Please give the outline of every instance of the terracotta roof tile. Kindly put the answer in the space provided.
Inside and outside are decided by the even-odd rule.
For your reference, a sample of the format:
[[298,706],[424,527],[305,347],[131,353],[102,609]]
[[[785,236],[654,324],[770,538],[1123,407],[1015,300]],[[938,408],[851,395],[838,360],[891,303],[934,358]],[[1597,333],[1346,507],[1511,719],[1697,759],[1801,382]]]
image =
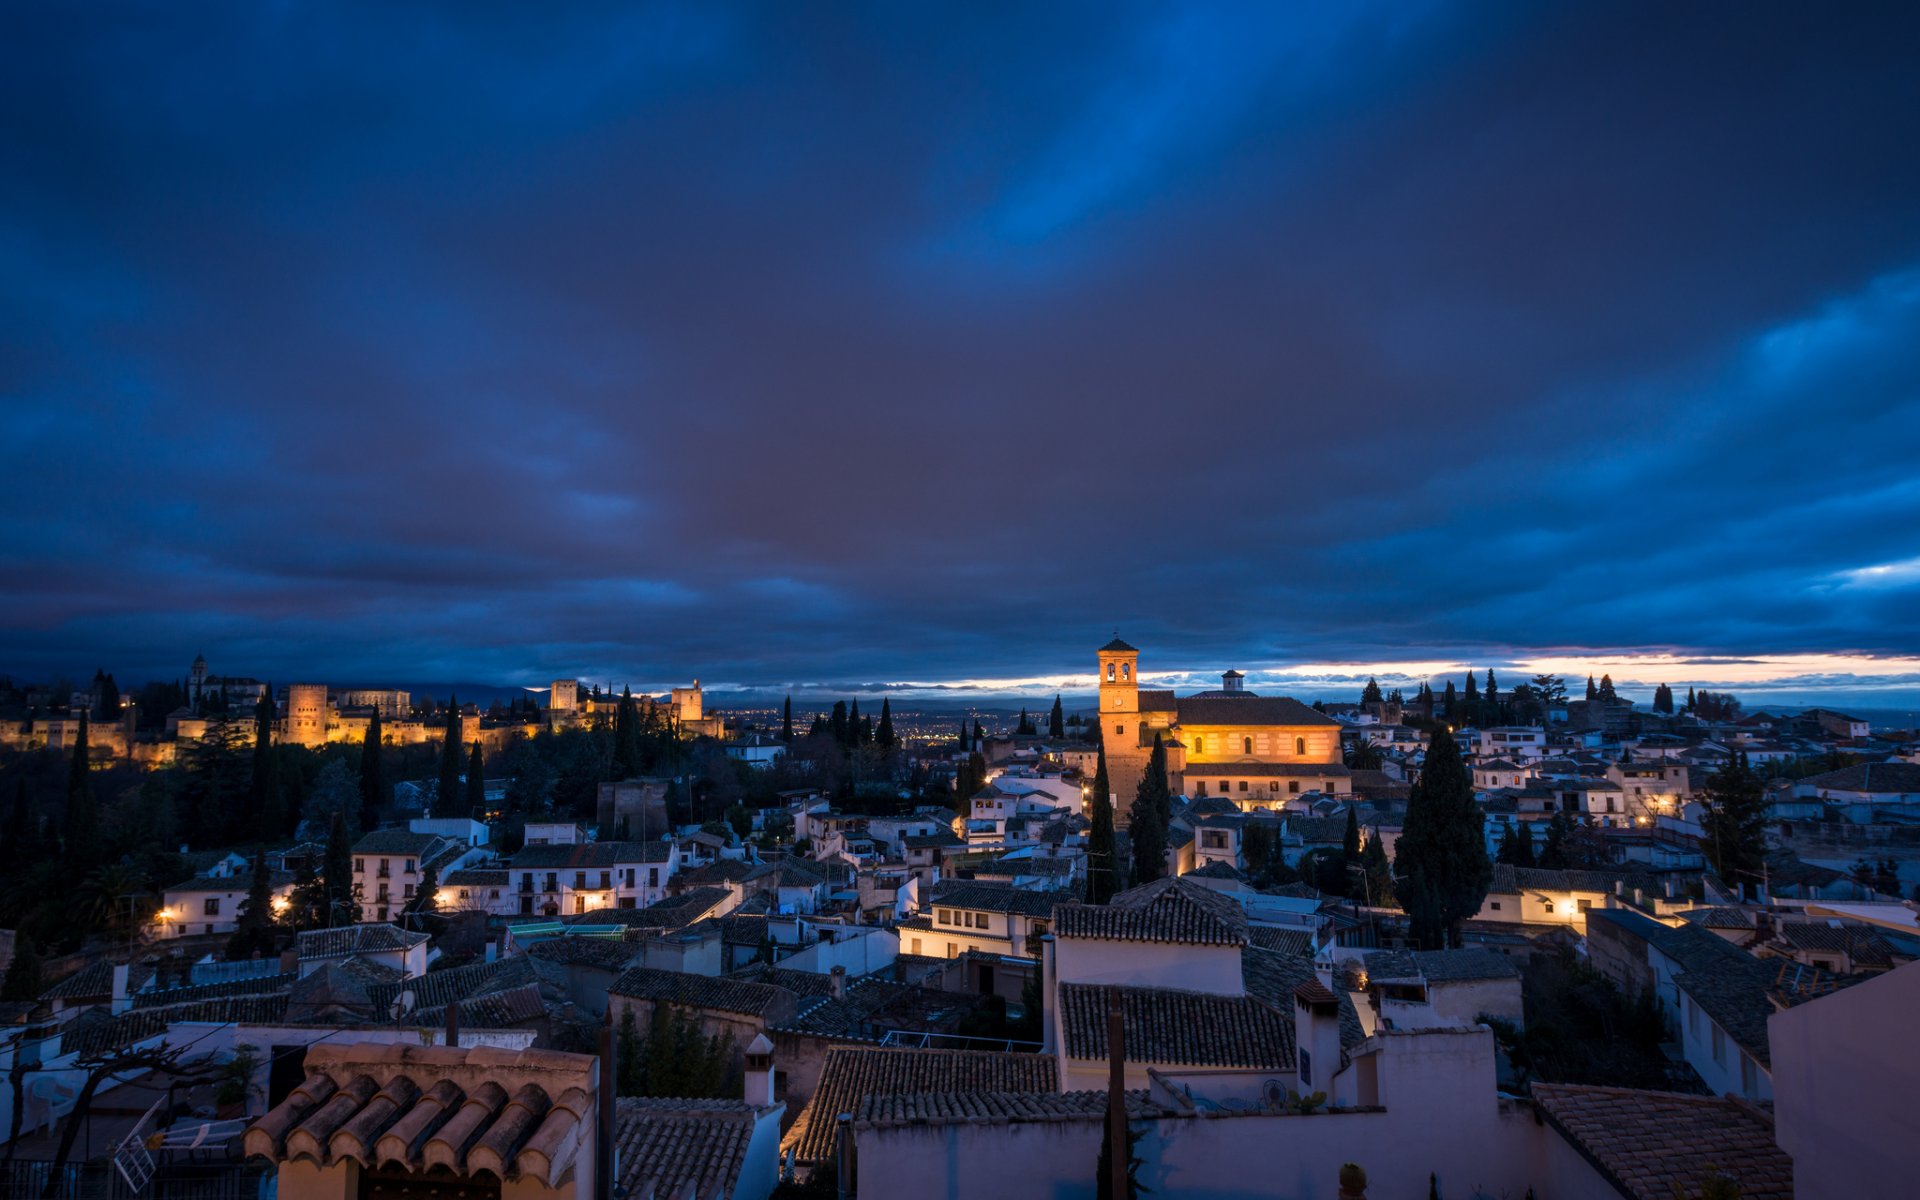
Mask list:
[[[1286,1070],[1294,1064],[1294,1030],[1291,1016],[1251,996],[1227,996],[1162,988],[1120,987],[1126,1058],[1129,1062]],[[1076,1059],[1102,1061],[1108,1057],[1109,994],[1107,985],[1061,983],[1059,993],[1066,1056]]]
[[1168,877],[1115,895],[1107,905],[1061,904],[1055,911],[1056,937],[1198,945],[1245,946],[1248,941],[1247,922],[1240,904],[1203,885]]
[[616,1141],[622,1189],[628,1197],[733,1196],[761,1112],[740,1100],[702,1100],[622,1098],[616,1106]]
[[1711,1170],[1736,1178],[1744,1200],[1789,1200],[1793,1196],[1791,1159],[1775,1143],[1772,1122],[1752,1108],[1729,1099],[1608,1087],[1536,1083],[1532,1089],[1535,1103],[1545,1119],[1624,1194],[1636,1200],[1671,1200],[1677,1189],[1692,1196]]
[[1059,1090],[1056,1060],[1052,1055],[954,1050],[908,1049],[838,1046],[828,1049],[815,1090],[782,1142],[782,1152],[793,1150],[801,1163],[818,1163],[833,1155],[836,1120],[840,1114],[856,1114],[869,1096],[926,1093],[1055,1093]]

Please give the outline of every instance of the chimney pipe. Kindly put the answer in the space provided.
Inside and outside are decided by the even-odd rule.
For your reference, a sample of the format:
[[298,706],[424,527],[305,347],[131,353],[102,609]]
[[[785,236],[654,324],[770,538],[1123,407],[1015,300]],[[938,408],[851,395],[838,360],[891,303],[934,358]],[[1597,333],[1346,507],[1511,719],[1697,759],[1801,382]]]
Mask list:
[[843,965],[835,965],[830,969],[829,976],[830,997],[837,1002],[845,999],[847,971]]

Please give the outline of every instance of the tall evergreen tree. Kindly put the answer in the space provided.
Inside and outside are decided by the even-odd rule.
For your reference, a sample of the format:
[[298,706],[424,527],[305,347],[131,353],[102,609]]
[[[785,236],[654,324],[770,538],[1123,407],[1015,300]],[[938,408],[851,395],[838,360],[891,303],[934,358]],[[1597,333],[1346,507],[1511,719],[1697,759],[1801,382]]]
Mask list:
[[1494,670],[1490,667],[1486,673],[1486,681],[1484,691],[1484,697],[1487,703],[1493,704],[1498,702],[1499,692]]
[[857,697],[850,701],[848,708],[848,743],[850,747],[859,745],[861,741],[861,719]]
[[1061,697],[1057,694],[1052,706],[1048,721],[1048,736],[1055,739],[1064,738],[1064,718]]
[[1558,870],[1565,869],[1569,866],[1568,844],[1572,831],[1572,823],[1565,811],[1556,811],[1549,820],[1546,834],[1537,859],[1538,865],[1543,868]]
[[1106,758],[1103,742],[1098,751],[1096,772],[1093,780],[1089,805],[1090,828],[1087,845],[1087,879],[1086,901],[1091,904],[1105,904],[1119,888],[1121,871],[1116,852],[1114,816]]
[[1751,767],[1744,750],[1735,755],[1706,782],[1706,802],[1702,820],[1702,852],[1724,881],[1754,887],[1766,882],[1766,807],[1763,782]]
[[82,712],[70,764],[65,821],[66,862],[73,878],[82,877],[96,865],[100,854],[97,802],[91,786],[88,717]]
[[330,819],[324,856],[323,879],[327,910],[325,921],[326,927],[355,923],[359,917],[353,902],[353,885],[351,843],[343,813],[336,810]]
[[469,820],[484,820],[484,814],[488,811],[485,792],[484,759],[482,744],[476,740],[472,744],[468,762],[466,785],[466,796]]
[[1370,677],[1368,682],[1363,691],[1361,699],[1362,704],[1382,702],[1383,697],[1376,678]]
[[781,739],[784,744],[790,745],[795,739],[793,722],[791,697],[790,693],[785,699],[783,706],[782,728]]
[[1603,701],[1612,702],[1618,699],[1610,674],[1603,674],[1599,683],[1598,696]]
[[1455,712],[1458,701],[1458,693],[1454,683],[1449,679],[1445,686],[1442,700],[1446,712],[1451,719]]
[[1482,815],[1475,803],[1471,780],[1457,743],[1444,725],[1433,731],[1420,777],[1412,789],[1402,833],[1396,845],[1396,872],[1401,905],[1409,914],[1415,941],[1428,950],[1460,946],[1459,925],[1478,911],[1490,885],[1492,867],[1485,850]]
[[1367,840],[1362,851],[1361,861],[1365,876],[1362,888],[1362,895],[1370,905],[1384,904],[1393,896],[1394,887],[1391,867],[1385,853],[1383,840],[1376,836]]
[[1694,688],[1690,686],[1689,688],[1685,711],[1689,712],[1693,712],[1696,706],[1696,694]]
[[1465,686],[1462,696],[1464,702],[1473,707],[1478,707],[1479,696],[1475,672],[1469,670],[1466,676]]
[[1654,711],[1671,715],[1674,710],[1672,689],[1667,685],[1662,683],[1657,686],[1653,702]]
[[616,780],[634,779],[643,773],[643,757],[639,716],[630,688],[624,688],[616,709],[613,766]]
[[1361,841],[1357,817],[1357,808],[1352,804],[1348,804],[1346,814],[1346,825],[1343,835],[1343,856],[1348,864],[1358,863],[1361,856]]
[[437,913],[437,897],[438,887],[437,868],[432,862],[422,864],[421,879],[415,894],[408,902],[407,912],[423,915]]
[[114,722],[120,719],[122,708],[120,691],[113,677],[109,672],[98,677],[96,713],[102,722]]
[[0,981],[0,1001],[29,1001],[37,999],[45,988],[40,958],[31,939],[25,936],[17,936],[13,956],[5,973],[4,981]]
[[1016,728],[1016,734],[1022,736],[1031,736],[1037,732],[1024,705],[1020,711],[1018,722]]
[[460,778],[463,761],[463,733],[460,707],[456,697],[450,695],[440,756],[438,788],[434,810],[437,815],[448,815],[460,792]]
[[1515,848],[1512,865],[1525,868],[1531,868],[1537,866],[1532,831],[1529,822],[1515,821]]
[[283,793],[278,771],[278,757],[273,742],[275,707],[270,683],[257,702],[255,713],[250,804],[256,823],[256,838],[263,842],[275,840],[286,834],[287,821]]
[[384,778],[383,738],[380,711],[376,708],[371,716],[363,742],[359,768],[360,824],[361,831],[370,832],[379,827],[380,817],[387,804],[389,797]]
[[257,956],[266,958],[276,951],[273,923],[271,874],[267,866],[265,852],[261,850],[255,853],[247,898],[238,911],[235,932],[226,945],[226,956],[229,961],[247,960]]
[[874,736],[875,744],[884,751],[891,751],[897,746],[897,739],[891,717],[890,708],[890,698],[884,697],[879,724]]
[[973,744],[977,747],[984,748],[986,737],[982,724],[976,716],[973,725]]
[[1171,810],[1171,796],[1165,748],[1160,734],[1156,732],[1154,746],[1129,813],[1129,835],[1133,848],[1135,886],[1158,880],[1165,874]]
[[1586,688],[1585,699],[1590,702],[1594,701],[1598,695],[1596,684],[1593,676],[1590,672],[1586,684]]
[[836,701],[831,712],[830,725],[835,742],[843,747],[849,745],[849,714],[848,705],[843,701]]

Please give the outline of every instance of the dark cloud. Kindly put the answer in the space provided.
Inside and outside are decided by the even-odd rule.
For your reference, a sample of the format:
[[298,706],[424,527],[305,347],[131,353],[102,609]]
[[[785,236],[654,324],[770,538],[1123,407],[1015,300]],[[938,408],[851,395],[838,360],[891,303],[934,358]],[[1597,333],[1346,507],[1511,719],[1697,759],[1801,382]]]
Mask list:
[[1071,670],[1114,624],[1169,665],[1403,661],[1648,648],[1712,658],[1803,652],[1920,653],[1920,401],[1920,18],[1897,9],[1483,6],[1344,5],[1310,17],[1274,5],[920,10],[688,4],[549,12],[293,5],[16,12],[0,55],[0,338],[0,665],[18,671],[174,672],[196,650],[262,675],[538,680],[559,672],[749,683],[1030,678]]

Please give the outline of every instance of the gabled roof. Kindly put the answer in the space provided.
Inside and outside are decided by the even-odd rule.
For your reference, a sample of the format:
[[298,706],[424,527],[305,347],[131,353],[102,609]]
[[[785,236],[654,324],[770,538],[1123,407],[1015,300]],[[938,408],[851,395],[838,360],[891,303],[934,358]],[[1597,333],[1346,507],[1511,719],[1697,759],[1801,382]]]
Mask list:
[[[1129,1062],[1234,1068],[1289,1069],[1295,1065],[1292,1015],[1248,995],[1230,996],[1162,988],[1122,986],[1117,989],[1121,1002],[1125,1057]],[[1066,1056],[1078,1060],[1105,1061],[1108,1057],[1109,985],[1060,983],[1059,994]]]
[[391,828],[373,831],[361,837],[351,846],[354,855],[397,854],[418,856],[432,846],[444,840],[441,835],[430,833],[417,833],[403,828]]
[[782,1152],[793,1150],[801,1163],[818,1163],[832,1156],[837,1115],[858,1113],[865,1098],[873,1096],[903,1096],[924,1093],[996,1093],[1053,1094],[1058,1092],[1057,1059],[1049,1054],[1008,1053],[981,1051],[834,1046],[828,1049],[812,1096],[782,1140]]
[[1112,640],[1100,648],[1099,653],[1140,653],[1136,648],[1127,643],[1116,634]]
[[430,935],[416,931],[405,931],[391,924],[373,923],[302,932],[297,935],[298,958],[303,961],[406,950],[429,940]]
[[610,868],[618,865],[662,863],[670,860],[674,852],[673,844],[666,841],[613,841],[570,844],[549,844],[524,847],[513,855],[509,864],[512,869],[555,870],[593,868]]
[[1170,877],[1116,894],[1107,905],[1061,904],[1055,911],[1055,937],[1196,945],[1245,946],[1248,940],[1246,916],[1238,903],[1203,885]]
[[1792,1160],[1776,1144],[1772,1122],[1748,1106],[1729,1099],[1609,1087],[1538,1083],[1531,1088],[1537,1111],[1619,1191],[1633,1200],[1670,1200],[1676,1194],[1694,1195],[1710,1172],[1719,1171],[1737,1180],[1743,1200],[1792,1200]]

